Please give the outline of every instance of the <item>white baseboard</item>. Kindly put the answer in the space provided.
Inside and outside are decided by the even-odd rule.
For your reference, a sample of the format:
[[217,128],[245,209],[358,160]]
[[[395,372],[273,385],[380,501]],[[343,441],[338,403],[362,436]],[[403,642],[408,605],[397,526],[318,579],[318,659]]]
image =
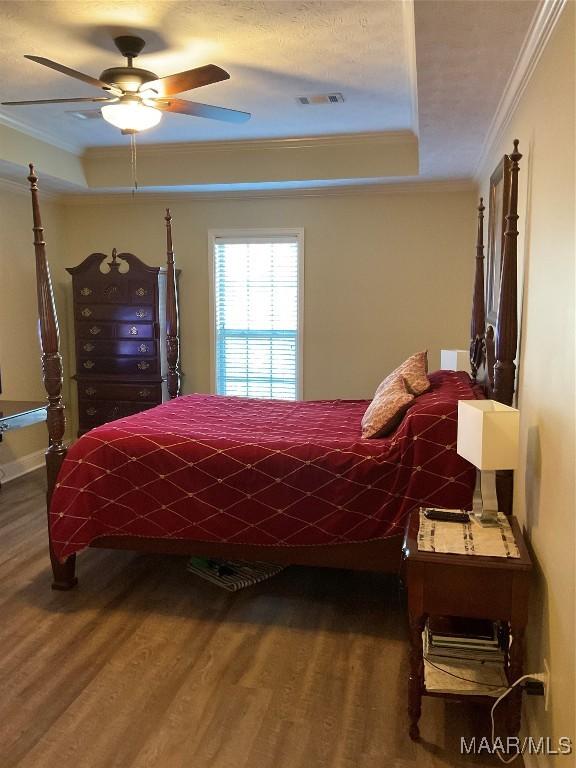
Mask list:
[[0,479],[2,483],[6,483],[24,475],[45,465],[45,448],[6,463],[0,466]]

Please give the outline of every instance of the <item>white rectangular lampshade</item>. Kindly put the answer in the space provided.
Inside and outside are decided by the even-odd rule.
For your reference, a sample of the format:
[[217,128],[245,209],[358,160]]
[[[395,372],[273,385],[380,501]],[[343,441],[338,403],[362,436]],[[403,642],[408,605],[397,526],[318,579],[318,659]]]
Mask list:
[[515,469],[518,465],[519,422],[519,411],[496,401],[490,400],[460,400],[458,406],[457,453],[482,470],[494,470]]
[[458,350],[441,350],[441,369],[446,370],[463,371],[470,372],[470,354],[469,350],[456,349]]

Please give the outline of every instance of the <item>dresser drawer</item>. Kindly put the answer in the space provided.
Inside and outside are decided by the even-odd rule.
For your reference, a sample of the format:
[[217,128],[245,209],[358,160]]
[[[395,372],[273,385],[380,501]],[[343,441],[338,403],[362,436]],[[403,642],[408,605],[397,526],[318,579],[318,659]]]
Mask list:
[[76,322],[76,332],[78,339],[89,339],[93,340],[98,339],[111,339],[115,337],[116,333],[116,328],[114,324],[110,324],[95,322]]
[[146,410],[155,406],[155,403],[143,403],[112,401],[105,401],[96,400],[92,401],[79,401],[79,419],[81,428],[96,426]]
[[158,373],[158,361],[154,358],[132,358],[128,357],[120,358],[90,356],[92,357],[85,357],[79,356],[77,366],[77,372],[82,375],[91,374],[105,374],[148,375]]
[[155,304],[156,300],[155,286],[152,284],[145,284],[142,282],[132,282],[129,289],[130,295],[130,300],[132,304]]
[[115,304],[127,303],[129,299],[129,287],[123,279],[116,281],[104,282],[96,284],[92,281],[87,285],[87,281],[79,282],[75,281],[74,288],[74,295],[75,303],[83,304],[108,303],[117,303]]
[[98,400],[129,401],[144,402],[154,404],[160,404],[162,401],[162,388],[160,384],[120,384],[104,382],[90,382],[78,381],[78,394],[79,400]]
[[84,306],[77,305],[75,311],[76,320],[105,321],[143,322],[152,321],[155,319],[153,306],[139,306],[104,304],[87,304]]
[[119,323],[116,327],[116,337],[119,338],[135,339],[133,338],[146,339],[150,339],[157,338],[156,328],[155,324],[140,323],[128,324]]
[[78,356],[83,356],[90,355],[90,357],[103,355],[110,356],[155,356],[157,353],[157,346],[155,341],[147,340],[134,341],[130,340],[107,341],[91,340],[84,339],[79,341],[78,346]]

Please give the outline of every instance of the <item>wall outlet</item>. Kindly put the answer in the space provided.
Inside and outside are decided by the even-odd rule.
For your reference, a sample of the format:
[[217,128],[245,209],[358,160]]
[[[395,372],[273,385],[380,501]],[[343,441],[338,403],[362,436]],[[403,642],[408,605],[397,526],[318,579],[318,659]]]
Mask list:
[[548,711],[549,706],[550,686],[550,672],[548,662],[546,658],[544,658],[545,681],[544,682],[544,698],[545,696],[544,705],[545,711]]

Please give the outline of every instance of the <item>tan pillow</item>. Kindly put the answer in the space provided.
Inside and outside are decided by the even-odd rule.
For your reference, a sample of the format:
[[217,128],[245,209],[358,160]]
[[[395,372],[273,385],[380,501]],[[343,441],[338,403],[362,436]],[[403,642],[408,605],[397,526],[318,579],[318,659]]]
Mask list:
[[402,375],[393,377],[388,377],[389,381],[382,383],[363,416],[361,424],[363,438],[369,438],[382,437],[391,432],[400,422],[404,413],[414,399],[414,395],[407,391],[406,385]]
[[427,391],[430,387],[430,382],[427,375],[428,367],[427,350],[414,354],[406,360],[388,376],[381,383],[376,391],[376,395],[393,377],[400,376],[404,378],[407,390],[415,395],[420,395]]

